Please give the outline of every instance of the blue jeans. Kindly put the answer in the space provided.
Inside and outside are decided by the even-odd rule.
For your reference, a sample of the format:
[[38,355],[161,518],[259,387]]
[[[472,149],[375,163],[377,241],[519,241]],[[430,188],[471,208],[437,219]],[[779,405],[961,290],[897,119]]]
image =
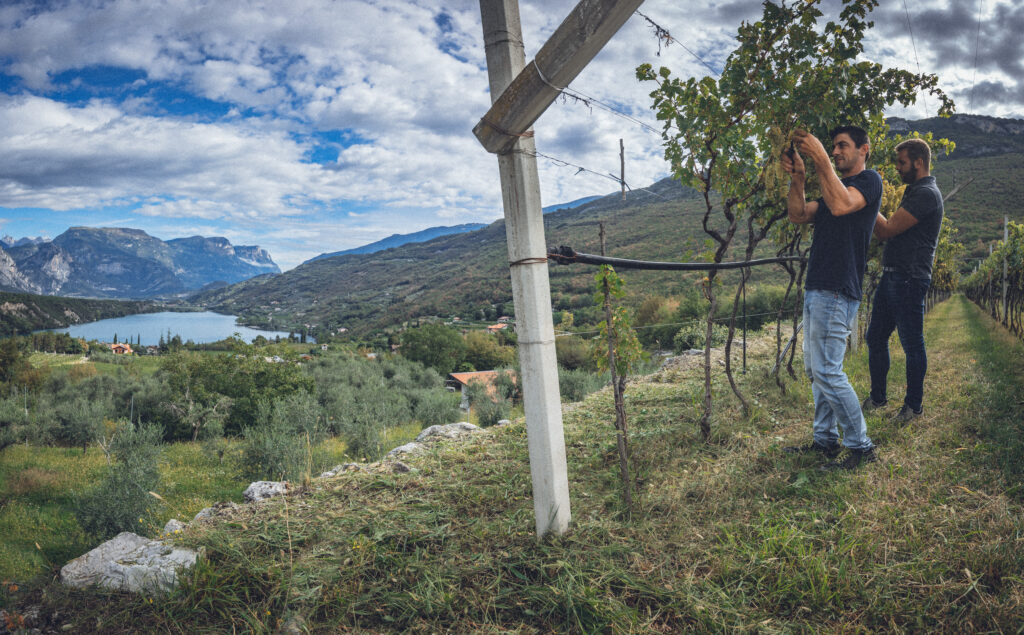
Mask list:
[[927,368],[927,359],[923,334],[923,321],[926,294],[930,285],[930,278],[912,278],[899,273],[885,272],[882,277],[875,295],[870,324],[866,336],[869,352],[869,366],[871,378],[871,398],[876,403],[887,402],[887,375],[890,367],[889,338],[895,328],[897,332],[906,358],[906,393],[904,404],[916,411],[921,411],[923,396],[923,383]]
[[812,391],[815,407],[813,438],[820,445],[833,446],[839,443],[839,427],[843,433],[842,445],[855,450],[867,450],[875,446],[867,434],[867,426],[861,410],[860,402],[843,369],[847,339],[855,325],[859,301],[850,299],[838,292],[815,290],[808,290],[805,294],[803,319],[804,331],[803,349],[805,370],[812,381]]

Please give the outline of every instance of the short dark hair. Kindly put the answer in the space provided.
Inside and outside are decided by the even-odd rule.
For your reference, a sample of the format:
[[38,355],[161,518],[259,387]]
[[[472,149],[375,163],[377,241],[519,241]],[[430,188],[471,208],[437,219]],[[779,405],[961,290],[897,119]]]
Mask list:
[[[845,125],[836,128],[829,132],[830,138],[834,141],[837,136],[841,134],[848,134],[855,145],[855,147],[860,148],[869,142],[867,131],[857,126]],[[870,147],[868,155],[870,157]]]
[[927,142],[919,138],[911,138],[903,141],[897,145],[895,149],[897,153],[901,151],[906,151],[908,157],[912,163],[919,159],[923,160],[925,170],[930,170],[930,158],[931,152]]

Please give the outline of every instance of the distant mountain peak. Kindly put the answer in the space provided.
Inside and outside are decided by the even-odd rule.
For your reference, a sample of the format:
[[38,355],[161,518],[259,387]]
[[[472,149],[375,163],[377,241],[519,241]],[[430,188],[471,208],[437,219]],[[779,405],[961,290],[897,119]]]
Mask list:
[[49,242],[41,236],[33,238],[31,237],[23,237],[19,239],[16,239],[12,236],[6,235],[0,238],[0,247],[6,248],[17,247],[24,245],[34,245]]
[[138,229],[118,227],[79,227],[71,227],[52,241],[18,243],[6,248],[11,263],[0,263],[6,287],[30,292],[83,297],[139,298],[180,295],[218,281],[232,283],[269,273],[277,274],[281,271],[266,251],[256,246],[234,247],[226,238],[194,236],[164,241]]

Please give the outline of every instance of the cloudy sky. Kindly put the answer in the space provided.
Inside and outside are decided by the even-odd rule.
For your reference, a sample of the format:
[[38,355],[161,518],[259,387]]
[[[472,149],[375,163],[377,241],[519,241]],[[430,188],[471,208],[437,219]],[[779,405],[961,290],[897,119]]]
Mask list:
[[[285,270],[320,253],[356,247],[390,235],[441,225],[493,221],[501,216],[497,161],[483,150],[470,131],[490,105],[478,5],[475,0],[46,0],[2,0],[0,4],[0,235],[54,237],[74,225],[135,227],[163,239],[192,235],[225,236],[235,244],[260,244]],[[888,0],[876,11],[865,57],[892,66],[937,74],[961,112],[1024,118],[1024,0],[926,0],[904,4]],[[760,16],[759,1],[648,0],[639,10],[670,32],[680,43],[660,46],[645,18],[635,15],[570,87],[654,126],[647,87],[634,80],[634,68],[645,61],[667,66],[680,75],[702,75],[721,67],[740,21]],[[558,100],[536,124],[537,151],[573,165],[540,159],[543,204],[547,205],[619,189],[605,174],[619,171],[618,138],[625,139],[627,182],[638,188],[667,175],[658,135],[629,120],[572,100]],[[527,55],[530,59],[575,4],[575,0],[520,0]],[[893,114],[917,118],[935,114],[934,99]],[[825,13],[835,15],[839,0],[825,0]]]

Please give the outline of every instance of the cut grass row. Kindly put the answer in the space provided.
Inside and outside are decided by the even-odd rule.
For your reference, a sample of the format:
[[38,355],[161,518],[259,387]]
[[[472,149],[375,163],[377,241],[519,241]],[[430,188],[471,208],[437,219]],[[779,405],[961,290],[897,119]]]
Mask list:
[[[228,521],[192,529],[183,541],[206,549],[206,558],[176,593],[155,601],[123,594],[81,592],[50,586],[42,601],[49,606],[77,606],[72,629],[118,632],[276,632],[289,624],[312,631],[501,632],[852,631],[879,630],[1017,632],[1024,616],[1024,595],[1020,473],[1020,432],[1024,350],[960,297],[934,309],[925,323],[930,359],[925,415],[904,429],[891,422],[892,411],[870,415],[868,423],[882,460],[854,473],[822,474],[815,460],[783,454],[782,446],[807,441],[810,425],[809,386],[800,377],[783,396],[764,375],[769,359],[757,359],[741,382],[756,406],[748,417],[734,406],[724,383],[716,383],[717,405],[711,444],[700,443],[696,429],[700,388],[696,379],[661,371],[626,392],[639,501],[631,517],[620,507],[611,397],[604,391],[565,413],[573,522],[565,536],[535,540],[524,427],[516,424],[421,457],[413,474],[346,473],[294,497],[256,509],[248,507]],[[867,387],[863,350],[847,365],[859,394]],[[894,379],[903,371],[896,353]]]

